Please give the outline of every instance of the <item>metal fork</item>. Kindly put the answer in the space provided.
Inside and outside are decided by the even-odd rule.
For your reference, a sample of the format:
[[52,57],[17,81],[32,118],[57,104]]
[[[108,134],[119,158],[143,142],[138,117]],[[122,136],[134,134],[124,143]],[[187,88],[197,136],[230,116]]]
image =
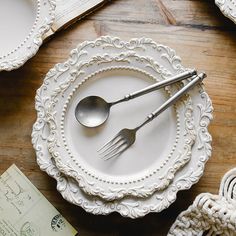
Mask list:
[[108,160],[114,157],[116,157],[120,155],[126,150],[135,142],[136,138],[136,132],[145,125],[151,121],[182,97],[183,95],[191,89],[197,84],[201,82],[206,77],[206,73],[200,73],[199,75],[193,76],[191,81],[177,92],[164,103],[157,109],[155,111],[148,115],[144,122],[139,125],[135,128],[131,129],[125,128],[120,131],[119,132],[114,138],[105,144],[98,150],[100,157],[104,160]]

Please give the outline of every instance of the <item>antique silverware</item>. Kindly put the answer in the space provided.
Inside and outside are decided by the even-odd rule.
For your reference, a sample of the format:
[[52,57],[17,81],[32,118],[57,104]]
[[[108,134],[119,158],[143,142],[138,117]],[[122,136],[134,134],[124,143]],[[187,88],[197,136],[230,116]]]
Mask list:
[[112,106],[122,102],[128,101],[132,99],[162,88],[166,86],[191,77],[197,73],[196,70],[190,70],[179,74],[169,79],[164,80],[160,82],[158,82],[152,85],[140,90],[127,95],[123,98],[114,102],[107,102],[102,98],[98,96],[90,96],[86,97],[79,102],[76,107],[75,112],[75,116],[78,122],[82,125],[86,127],[96,127],[104,123],[108,118],[110,113],[110,109]]
[[141,128],[151,121],[173,104],[178,100],[187,92],[206,77],[206,73],[201,73],[198,75],[194,75],[192,81],[191,81],[177,92],[164,103],[156,110],[147,116],[143,123],[142,123],[135,128],[131,129],[125,128],[120,131],[113,139],[101,147],[98,151],[100,155],[100,156],[103,160],[107,160],[117,156],[124,152],[127,149],[135,142],[136,138],[136,132]]

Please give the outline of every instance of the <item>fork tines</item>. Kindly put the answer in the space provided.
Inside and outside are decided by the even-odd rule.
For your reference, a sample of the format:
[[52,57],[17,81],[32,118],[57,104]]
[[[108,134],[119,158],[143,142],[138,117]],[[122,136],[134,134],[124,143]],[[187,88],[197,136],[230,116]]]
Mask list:
[[98,151],[99,155],[102,160],[108,160],[114,157],[116,157],[118,156],[127,149],[127,144],[126,140],[124,140],[120,134],[122,132],[119,132],[114,138],[103,145]]

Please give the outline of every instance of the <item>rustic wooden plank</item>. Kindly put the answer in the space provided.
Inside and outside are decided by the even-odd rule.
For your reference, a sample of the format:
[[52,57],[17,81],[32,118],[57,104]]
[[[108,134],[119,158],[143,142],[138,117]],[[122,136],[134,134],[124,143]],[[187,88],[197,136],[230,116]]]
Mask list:
[[[211,28],[209,29],[221,28],[222,30],[231,28],[232,29],[234,28],[234,24],[229,20],[224,17],[218,8],[214,3],[214,0],[208,0],[204,1],[198,0],[195,1],[191,0],[180,0],[176,1],[164,0],[153,0],[147,1],[137,0],[139,1],[133,0],[126,1],[124,0],[120,0],[116,1],[112,1],[108,4],[102,9],[88,18],[98,20],[105,21],[120,22],[124,21],[129,23],[134,22],[142,24],[150,23],[154,25],[160,24],[165,25],[175,25],[192,27],[199,28]],[[113,7],[113,4],[116,4],[117,9]],[[227,21],[227,26],[225,24]]]

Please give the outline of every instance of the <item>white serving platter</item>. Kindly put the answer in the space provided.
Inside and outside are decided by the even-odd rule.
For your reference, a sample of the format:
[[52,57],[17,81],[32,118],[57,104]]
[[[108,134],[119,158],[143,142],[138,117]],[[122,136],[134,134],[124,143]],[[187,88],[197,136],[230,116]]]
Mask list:
[[0,0],[0,30],[1,34],[0,41],[0,71],[5,70],[9,71],[17,68],[21,66],[37,52],[39,48],[42,43],[42,37],[50,28],[54,20],[55,8],[56,5],[54,0]]
[[[203,173],[205,163],[211,154],[211,137],[207,130],[208,125],[212,117],[212,106],[209,97],[201,86],[196,87],[190,94],[193,102],[194,122],[200,126],[196,129],[197,139],[192,151],[192,156],[188,164],[183,168],[177,174],[169,186],[162,192],[156,192],[152,195],[146,198],[127,197],[110,202],[104,201],[100,198],[85,194],[74,179],[61,174],[55,164],[54,160],[49,153],[47,147],[47,141],[49,133],[47,119],[45,115],[45,109],[48,105],[48,99],[52,89],[58,81],[54,80],[54,75],[60,80],[60,74],[67,73],[68,69],[76,64],[78,52],[81,52],[87,60],[91,55],[89,49],[95,47],[99,48],[104,52],[105,48],[110,54],[112,51],[121,52],[125,48],[135,49],[141,56],[152,54],[153,48],[165,51],[165,57],[173,69],[171,73],[176,73],[183,70],[180,59],[172,49],[155,44],[151,39],[135,39],[128,42],[124,42],[117,38],[103,37],[91,42],[86,42],[80,45],[76,50],[72,51],[70,58],[65,64],[59,64],[49,72],[45,79],[43,86],[38,90],[36,98],[36,109],[38,112],[38,117],[33,129],[32,136],[32,140],[36,153],[38,163],[41,169],[45,171],[51,176],[57,180],[57,188],[65,199],[74,204],[81,206],[87,211],[96,214],[107,214],[116,211],[122,215],[133,218],[143,216],[151,212],[158,212],[168,207],[176,199],[177,191],[190,188],[193,184],[197,182]],[[111,47],[115,47],[115,50],[111,50]],[[156,76],[155,72],[153,70],[153,76]]]

